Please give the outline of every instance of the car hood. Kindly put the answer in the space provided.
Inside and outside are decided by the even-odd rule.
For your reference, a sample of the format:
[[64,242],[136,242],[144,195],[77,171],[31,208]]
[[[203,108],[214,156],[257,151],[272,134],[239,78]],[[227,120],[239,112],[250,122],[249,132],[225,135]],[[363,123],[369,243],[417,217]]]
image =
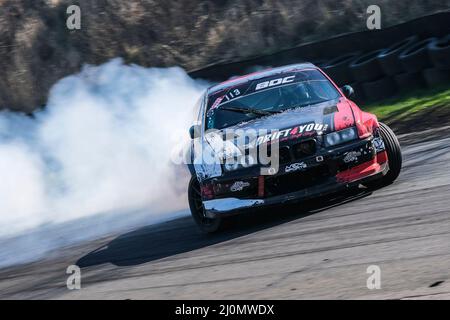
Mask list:
[[215,150],[218,147],[225,151],[225,155],[232,154],[235,150],[236,138],[239,139],[240,135],[246,135],[250,131],[256,132],[254,138],[247,141],[245,145],[249,146],[253,146],[278,140],[282,143],[294,139],[299,139],[308,138],[344,129],[355,125],[355,119],[349,102],[345,98],[341,98],[309,106],[290,110],[277,114],[261,117],[229,127],[219,132],[206,134],[206,139]]
[[347,120],[348,125],[352,125],[354,120],[353,113],[349,112],[351,108],[348,102],[342,99],[336,99],[305,107],[290,110],[277,114],[258,118],[226,128],[226,130],[247,130],[251,129],[256,130],[282,130],[292,128],[298,126],[312,123],[325,125],[323,131],[328,132],[336,131],[337,126],[339,130],[344,129],[341,125],[335,126],[335,120]]

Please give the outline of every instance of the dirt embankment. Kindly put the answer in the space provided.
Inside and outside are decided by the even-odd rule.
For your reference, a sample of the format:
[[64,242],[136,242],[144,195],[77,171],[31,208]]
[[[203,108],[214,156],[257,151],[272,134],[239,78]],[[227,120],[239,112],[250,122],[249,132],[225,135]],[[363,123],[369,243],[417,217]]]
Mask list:
[[[202,0],[198,1],[132,0],[127,1],[115,0],[78,1],[66,0],[0,0],[0,108],[30,110],[45,103],[49,88],[59,79],[78,70],[85,63],[98,64],[115,57],[123,57],[125,61],[147,66],[162,67],[176,65],[191,69],[222,60],[238,59],[257,54],[273,52],[302,42],[321,39],[345,32],[363,30],[366,26],[366,8],[374,1],[368,0],[298,0]],[[382,9],[383,27],[437,11],[450,8],[450,0],[410,1],[406,2],[382,0],[377,3]],[[77,4],[81,9],[81,30],[68,30],[66,26],[67,6]]]

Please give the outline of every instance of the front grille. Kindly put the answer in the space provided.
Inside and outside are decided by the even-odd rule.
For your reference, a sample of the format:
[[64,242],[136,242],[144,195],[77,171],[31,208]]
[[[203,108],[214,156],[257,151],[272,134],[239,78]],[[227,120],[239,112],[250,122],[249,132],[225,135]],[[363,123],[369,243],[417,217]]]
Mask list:
[[303,189],[308,188],[315,185],[326,181],[331,175],[328,165],[324,164],[319,166],[303,171],[296,172],[272,177],[267,177],[265,181],[266,192],[266,196],[274,196],[299,191]]
[[[281,146],[278,148],[279,160],[279,164],[287,164],[297,160],[300,160],[313,155],[316,153],[316,142],[313,138],[309,140],[304,141],[288,146]],[[269,145],[267,151],[267,155],[271,158],[272,151],[272,147],[273,146]]]
[[[279,163],[282,164],[286,164],[291,162],[292,161],[292,157],[290,151],[290,147],[288,146],[281,146],[283,147],[278,147]],[[272,151],[273,153],[272,146],[273,145],[269,145],[267,149],[267,155],[269,158],[272,157]]]
[[296,160],[304,158],[315,154],[316,152],[316,141],[314,140],[308,140],[296,144],[291,147],[292,152],[294,157]]
[[286,164],[291,162],[291,157],[289,147],[285,146],[286,147],[281,147],[279,150],[279,163],[282,164]]

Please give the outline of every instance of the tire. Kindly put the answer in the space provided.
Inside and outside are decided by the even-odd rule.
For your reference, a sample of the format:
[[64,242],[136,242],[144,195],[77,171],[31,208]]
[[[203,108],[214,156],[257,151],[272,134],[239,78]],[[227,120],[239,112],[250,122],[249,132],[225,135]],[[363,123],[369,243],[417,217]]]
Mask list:
[[395,82],[390,77],[386,77],[381,79],[377,80],[371,82],[363,83],[363,88],[366,99],[370,102],[373,101],[378,101],[393,96],[397,91]]
[[443,70],[450,71],[450,34],[438,40],[432,41],[428,46],[428,50],[431,61],[434,67]]
[[188,192],[188,197],[191,214],[195,222],[201,231],[205,233],[212,233],[216,232],[220,230],[222,226],[222,217],[210,218],[205,217],[205,211],[202,200],[201,195],[200,189],[200,185],[196,177],[192,176],[189,183]]
[[244,69],[243,74],[250,74],[258,72],[269,68],[268,66],[258,65],[254,65],[249,67],[248,67]]
[[349,67],[354,79],[358,82],[368,82],[376,80],[381,78],[385,75],[380,65],[377,57],[383,50],[377,50],[366,54],[357,58],[351,63]]
[[318,59],[316,60],[312,60],[312,62],[311,63],[320,68],[322,68],[326,65],[328,61],[323,59]]
[[392,130],[384,123],[380,123],[380,134],[385,146],[387,154],[389,169],[387,173],[381,180],[383,186],[391,184],[396,180],[400,173],[402,166],[402,157],[401,148],[398,140],[396,136]]
[[429,88],[433,88],[439,86],[450,83],[450,71],[448,70],[444,70],[435,68],[432,68],[428,69],[424,69],[423,73],[426,83]]
[[431,67],[432,65],[428,52],[428,45],[432,42],[436,40],[436,38],[429,38],[416,43],[415,43],[403,50],[399,57],[400,62],[404,71],[412,73],[416,72],[420,72],[425,69]]
[[394,76],[394,80],[396,84],[399,91],[400,92],[405,92],[417,90],[425,87],[426,85],[421,72],[416,72],[412,73],[404,73]]
[[350,53],[336,58],[329,61],[322,66],[322,70],[339,86],[343,86],[343,85],[351,83],[353,79],[352,75],[349,69],[349,65],[351,61],[355,59],[359,54],[358,52],[353,52],[355,53]]
[[418,41],[418,36],[413,36],[396,43],[393,45],[385,49],[377,56],[380,66],[383,71],[385,75],[392,76],[403,73],[403,69],[399,62],[399,56],[401,52],[412,44]]

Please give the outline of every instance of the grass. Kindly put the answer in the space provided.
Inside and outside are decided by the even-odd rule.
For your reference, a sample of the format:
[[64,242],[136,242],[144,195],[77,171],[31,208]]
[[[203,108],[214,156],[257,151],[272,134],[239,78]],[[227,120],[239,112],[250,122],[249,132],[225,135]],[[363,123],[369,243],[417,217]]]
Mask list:
[[406,120],[424,112],[426,108],[434,107],[448,107],[450,111],[450,88],[448,87],[429,90],[423,90],[419,91],[380,102],[361,107],[366,111],[376,114],[380,120],[389,119],[390,121],[397,120]]

